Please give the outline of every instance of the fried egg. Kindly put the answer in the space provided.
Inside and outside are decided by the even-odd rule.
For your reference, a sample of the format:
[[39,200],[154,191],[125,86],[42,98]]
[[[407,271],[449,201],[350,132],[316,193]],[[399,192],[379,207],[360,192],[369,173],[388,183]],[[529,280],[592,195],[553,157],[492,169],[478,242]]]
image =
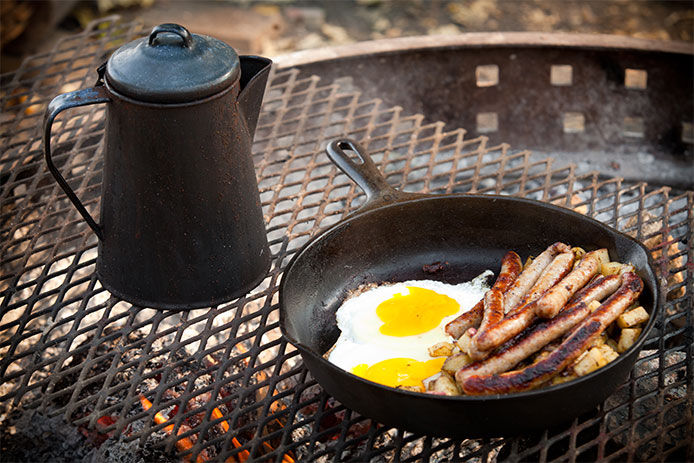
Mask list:
[[347,299],[336,312],[337,326],[342,332],[328,356],[328,360],[337,366],[358,376],[391,387],[407,386],[414,387],[423,387],[423,380],[439,372],[446,357],[431,358],[427,349],[437,343],[453,340],[444,330],[447,323],[473,307],[484,295],[488,288],[487,281],[493,272],[487,271],[471,281],[454,285],[432,280],[416,280],[380,285]]

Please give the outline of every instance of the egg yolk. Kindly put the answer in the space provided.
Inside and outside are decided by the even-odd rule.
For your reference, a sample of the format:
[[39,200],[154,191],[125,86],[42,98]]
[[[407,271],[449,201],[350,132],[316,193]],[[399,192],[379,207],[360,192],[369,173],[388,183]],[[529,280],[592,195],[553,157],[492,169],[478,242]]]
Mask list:
[[438,326],[444,317],[455,314],[460,307],[456,300],[431,290],[417,287],[409,287],[409,295],[396,294],[391,298],[384,301],[377,307],[376,314],[384,323],[380,328],[380,332],[385,335],[400,337],[415,335],[424,333]]
[[351,372],[356,375],[365,379],[381,384],[392,387],[403,386],[413,386],[424,387],[423,380],[441,371],[442,366],[447,358],[442,357],[423,362],[408,358],[393,358],[382,361],[370,366],[366,364],[360,364],[354,367]]

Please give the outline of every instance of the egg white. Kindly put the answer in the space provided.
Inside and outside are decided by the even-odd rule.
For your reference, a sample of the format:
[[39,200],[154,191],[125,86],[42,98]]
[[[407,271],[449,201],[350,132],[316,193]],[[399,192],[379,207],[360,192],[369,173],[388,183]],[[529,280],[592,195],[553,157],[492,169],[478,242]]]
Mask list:
[[[428,351],[429,347],[439,342],[451,341],[451,338],[444,330],[446,324],[461,314],[471,309],[483,296],[488,289],[487,280],[493,273],[489,269],[471,281],[454,285],[432,280],[413,280],[391,284],[384,284],[347,299],[336,312],[337,326],[342,331],[327,360],[345,370],[350,371],[357,365],[362,364],[371,365],[390,358],[409,358],[419,361],[431,360]],[[380,303],[391,298],[396,294],[409,294],[408,287],[417,287],[432,290],[456,300],[460,307],[456,313],[443,318],[438,326],[426,332],[410,336],[399,337],[383,335],[379,330],[384,323],[375,312]]]

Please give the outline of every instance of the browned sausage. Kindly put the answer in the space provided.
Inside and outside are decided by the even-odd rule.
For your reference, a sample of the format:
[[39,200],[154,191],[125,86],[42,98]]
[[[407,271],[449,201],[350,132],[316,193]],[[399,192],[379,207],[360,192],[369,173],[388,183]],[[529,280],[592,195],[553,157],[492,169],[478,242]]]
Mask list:
[[486,292],[483,300],[484,302],[484,314],[483,319],[477,332],[477,336],[491,325],[498,323],[504,317],[504,309],[503,302],[504,298],[502,292],[495,288],[493,288]]
[[456,374],[456,380],[460,383],[468,377],[474,375],[485,375],[501,373],[512,368],[520,362],[541,349],[570,330],[590,313],[588,305],[595,300],[601,300],[616,291],[620,285],[621,278],[618,274],[607,277],[600,277],[583,290],[568,304],[566,308],[555,317],[537,324],[526,330],[507,343],[485,360],[472,363],[459,370]]
[[478,361],[483,359],[487,357],[492,351],[482,351],[478,349],[474,341],[475,335],[478,331],[474,328],[470,328],[468,331],[468,335],[472,338],[471,339],[470,343],[466,352],[472,360]]
[[[487,326],[484,330],[480,330],[474,340],[474,345],[478,351],[488,351],[497,347],[520,333],[530,325],[535,318],[535,302],[531,293],[539,296],[540,292],[545,293],[552,285],[561,280],[571,268],[573,261],[573,254],[569,248],[569,252],[563,252],[553,258],[550,264],[545,267],[537,281],[524,298],[530,301],[513,309],[504,319],[493,325]],[[542,254],[549,255],[548,251],[558,246],[554,245]],[[478,360],[484,357],[479,355],[472,358]]]
[[643,290],[643,282],[639,276],[633,272],[625,272],[621,277],[621,284],[618,290],[603,303],[589,318],[600,321],[604,329],[616,320],[628,306],[635,302]]
[[481,350],[476,346],[476,338],[489,327],[499,322],[504,316],[504,297],[503,292],[508,289],[519,274],[522,268],[522,263],[520,258],[514,251],[510,251],[503,257],[501,269],[499,276],[492,288],[487,291],[483,299],[484,307],[483,317],[476,335],[472,337],[472,341],[468,353],[473,360],[479,360],[489,355]]
[[[445,328],[445,332],[456,339],[460,338],[467,329],[472,327],[477,328],[483,322],[485,305],[484,298],[470,310],[462,314],[458,317],[447,324]],[[490,291],[493,290],[501,295],[508,289],[518,276],[522,268],[522,263],[520,258],[517,253],[510,251],[505,254],[502,260],[500,272]],[[501,316],[499,319],[503,317],[503,298],[502,301]]]
[[522,266],[521,260],[517,253],[510,251],[507,252],[502,260],[501,270],[497,279],[493,286],[486,293],[483,299],[484,307],[484,311],[483,318],[479,327],[478,333],[487,327],[496,323],[502,319],[504,315],[504,298],[503,294],[511,285],[521,272]]
[[600,270],[600,261],[597,256],[597,250],[586,254],[570,273],[558,283],[547,291],[537,302],[535,309],[536,315],[543,318],[550,318],[556,315],[569,299],[574,294],[589,281]]
[[600,335],[601,325],[598,321],[592,320],[586,325],[582,324],[554,351],[546,358],[526,368],[496,375],[473,375],[464,379],[460,385],[463,392],[469,395],[502,394],[529,390],[547,381],[557,374],[577,358]]
[[617,275],[605,276],[600,275],[595,277],[594,279],[575,294],[562,309],[560,313],[572,307],[579,302],[585,302],[588,304],[595,300],[599,301],[612,294],[618,289],[622,282],[621,274]]
[[498,323],[490,327],[482,333],[478,333],[475,340],[475,346],[482,351],[488,351],[499,346],[508,340],[520,333],[531,324],[535,317],[535,301],[514,311],[514,314],[510,315],[503,319]]
[[482,333],[491,325],[498,323],[504,316],[503,295],[498,289],[492,288],[485,294],[484,301],[484,316],[480,326],[471,340],[471,346],[467,353],[474,360],[479,360],[487,356],[488,353],[481,351],[476,344],[476,340],[480,333]]
[[509,251],[503,257],[499,275],[492,288],[498,290],[502,293],[504,293],[508,290],[518,277],[522,269],[522,262],[520,256],[513,251]]
[[[518,308],[539,298],[548,290],[564,278],[572,269],[574,260],[574,256],[573,252],[565,252],[556,256],[551,263],[542,273],[537,281],[523,298]],[[512,310],[509,314],[513,314]]]
[[[537,305],[547,297],[558,285],[562,285],[569,276],[576,274],[587,281],[593,274],[585,278],[585,265],[579,269],[582,260],[565,278],[545,292],[539,299],[530,302],[513,310],[501,321],[478,334],[475,339],[475,346],[480,351],[488,351],[499,346],[525,330],[535,319],[537,312]],[[548,267],[545,277],[547,282],[558,279],[559,275],[566,270],[564,266],[566,262],[563,257],[552,270]],[[576,291],[569,292],[566,287],[560,296],[568,295],[566,299]],[[570,285],[576,285],[582,281],[578,277],[574,277]],[[562,302],[562,307],[566,301],[555,296],[555,303]],[[595,254],[592,254],[587,261],[592,262]]]
[[524,269],[505,294],[505,312],[507,313],[519,305],[523,297],[537,281],[545,268],[551,263],[557,254],[570,251],[570,247],[564,243],[558,242],[550,246],[538,256]]
[[500,374],[472,375],[461,379],[459,384],[464,392],[469,395],[498,394],[529,390],[539,386],[558,374],[582,354],[605,329],[609,325],[616,320],[619,315],[638,298],[643,289],[643,282],[635,273],[627,272],[622,277],[622,283],[617,291],[611,296],[591,315],[581,322],[561,344],[558,348],[542,360],[522,369]]
[[475,328],[479,326],[482,320],[484,311],[484,299],[482,299],[471,309],[457,317],[445,326],[445,332],[455,339],[459,339],[469,328]]

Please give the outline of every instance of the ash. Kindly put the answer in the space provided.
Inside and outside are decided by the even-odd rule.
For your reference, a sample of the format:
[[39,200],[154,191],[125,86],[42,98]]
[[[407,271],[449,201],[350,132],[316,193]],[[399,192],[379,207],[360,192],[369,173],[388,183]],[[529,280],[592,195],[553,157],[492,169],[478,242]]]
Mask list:
[[20,462],[34,461],[59,462],[88,461],[88,457],[95,447],[89,445],[84,436],[79,432],[77,428],[65,422],[62,416],[50,417],[40,412],[17,409],[12,412],[0,426],[1,445],[0,462]]
[[[607,428],[618,432],[613,438],[621,444],[626,446],[630,437],[628,431],[619,432],[620,425],[630,420],[629,414],[633,414],[632,420],[637,422],[633,432],[642,444],[638,449],[639,458],[646,459],[654,458],[657,453],[656,442],[651,439],[643,443],[643,437],[660,433],[662,428],[672,428],[664,434],[665,443],[671,446],[687,439],[685,427],[672,427],[678,422],[687,418],[686,353],[679,351],[668,352],[661,357],[657,350],[642,350],[632,374],[634,378],[634,388],[633,392],[627,387],[622,387],[606,400],[605,405],[607,412],[606,422]],[[668,407],[668,412],[663,417],[663,422],[658,422],[658,410],[663,407]]]
[[156,447],[155,443],[149,440],[141,447],[138,440],[126,441],[109,438],[104,441],[105,435],[68,424],[62,415],[53,416],[34,410],[15,409],[0,424],[0,462],[47,462],[56,463],[67,462],[104,463],[172,463],[177,461]]
[[154,448],[149,442],[144,446],[140,448],[138,439],[128,442],[112,439],[108,439],[102,446],[92,451],[89,459],[85,460],[90,463],[150,463],[168,463],[177,461],[159,449]]

